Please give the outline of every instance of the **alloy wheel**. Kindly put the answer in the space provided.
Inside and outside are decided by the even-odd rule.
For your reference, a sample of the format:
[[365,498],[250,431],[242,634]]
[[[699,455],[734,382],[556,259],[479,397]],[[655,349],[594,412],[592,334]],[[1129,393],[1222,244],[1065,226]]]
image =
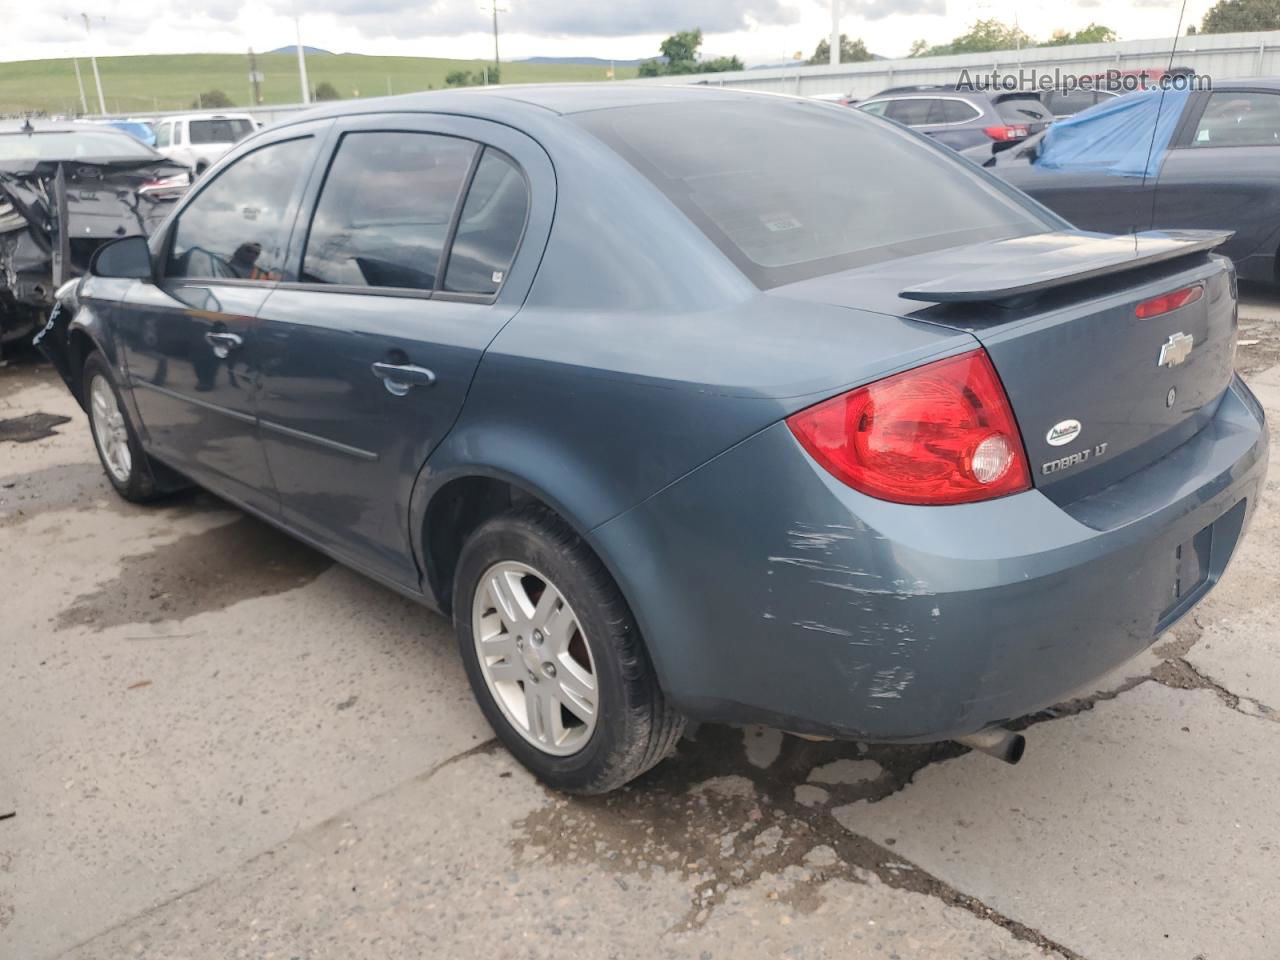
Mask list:
[[94,376],[90,385],[90,412],[93,424],[95,441],[102,461],[113,478],[122,485],[129,482],[132,470],[132,457],[129,445],[128,430],[113,389],[105,377],[99,374]]
[[581,750],[593,736],[599,714],[599,686],[589,640],[579,620],[560,590],[544,575],[527,564],[505,560],[490,567],[480,579],[473,598],[473,635],[480,668],[490,694],[514,729],[538,749],[550,755],[566,756]]

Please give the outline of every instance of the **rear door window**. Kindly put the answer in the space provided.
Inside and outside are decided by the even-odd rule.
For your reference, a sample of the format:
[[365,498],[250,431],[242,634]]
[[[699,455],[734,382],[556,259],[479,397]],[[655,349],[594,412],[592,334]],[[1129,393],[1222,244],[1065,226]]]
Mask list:
[[727,98],[723,101],[668,103],[588,111],[571,118],[611,147],[657,187],[758,286],[764,288],[863,265],[963,244],[1044,231],[1050,224],[986,177],[978,168],[948,152],[929,147],[901,129],[851,111],[838,111],[805,101]]
[[1191,144],[1195,147],[1224,146],[1280,146],[1280,93],[1217,91],[1212,94],[1200,119]]
[[909,126],[921,126],[940,122],[941,112],[940,101],[935,98],[903,98],[891,102],[884,115],[891,119]]
[[472,141],[425,132],[351,132],[344,136],[327,173],[309,231],[300,280],[309,283],[431,291],[435,288],[437,273],[458,203],[478,147]]
[[492,148],[486,148],[478,165],[463,208],[449,256],[443,288],[447,292],[494,295],[503,283],[523,233],[529,204],[528,191],[525,178],[512,159]]

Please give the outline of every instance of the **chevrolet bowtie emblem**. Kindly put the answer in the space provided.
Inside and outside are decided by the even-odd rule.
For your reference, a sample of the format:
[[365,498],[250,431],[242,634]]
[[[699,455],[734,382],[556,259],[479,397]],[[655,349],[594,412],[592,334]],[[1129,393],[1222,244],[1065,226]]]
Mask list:
[[1194,337],[1180,332],[1170,336],[1166,342],[1161,346],[1158,362],[1158,366],[1165,366],[1174,367],[1183,363],[1190,357],[1194,344]]

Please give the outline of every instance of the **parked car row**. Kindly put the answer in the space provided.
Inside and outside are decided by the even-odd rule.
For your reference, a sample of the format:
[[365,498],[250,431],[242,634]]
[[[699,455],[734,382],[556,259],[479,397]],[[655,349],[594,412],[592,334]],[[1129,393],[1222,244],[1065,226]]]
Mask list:
[[1243,278],[1272,283],[1280,279],[1280,80],[1236,80],[1215,82],[1212,90],[1131,93],[1059,122],[1012,150],[996,153],[979,147],[965,153],[996,175],[1049,207],[1079,228],[1121,234],[1152,229],[1209,228],[1233,232],[1221,248]]
[[[1023,741],[1004,724],[1060,700],[1149,646],[1211,591],[1235,552],[1266,485],[1268,435],[1261,407],[1235,372],[1236,271],[1217,250],[1231,227],[1114,237],[1085,231],[957,153],[869,112],[730,89],[580,84],[440,92],[309,111],[247,139],[197,181],[157,230],[99,247],[84,278],[64,288],[39,342],[85,411],[107,479],[123,498],[140,502],[197,483],[451,619],[476,700],[503,743],[536,775],[560,790],[594,794],[615,788],[662,760],[689,721],[760,723],[810,736],[905,742],[953,739],[1016,762]],[[1235,107],[1200,111],[1185,150],[1210,149],[1263,126]],[[1015,98],[971,104],[994,124],[1040,105]]]

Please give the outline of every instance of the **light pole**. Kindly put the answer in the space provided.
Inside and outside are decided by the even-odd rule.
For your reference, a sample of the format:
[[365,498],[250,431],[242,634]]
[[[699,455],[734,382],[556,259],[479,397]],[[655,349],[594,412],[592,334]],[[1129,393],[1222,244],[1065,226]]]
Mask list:
[[829,64],[835,66],[840,64],[841,51],[840,46],[840,0],[831,0],[831,7],[832,25],[830,41]]
[[296,41],[296,47],[303,104],[311,104],[310,91],[303,48],[301,39],[300,24],[300,15],[295,15]]
[[87,115],[89,111],[82,77],[78,62],[78,58],[73,58],[73,63],[79,92],[81,107],[81,115]]
[[89,16],[85,13],[80,13],[86,29],[86,36],[89,42],[89,56],[97,90],[100,111],[100,115],[105,115],[107,111],[106,108],[105,99],[96,58],[93,52],[90,31],[90,21]]

